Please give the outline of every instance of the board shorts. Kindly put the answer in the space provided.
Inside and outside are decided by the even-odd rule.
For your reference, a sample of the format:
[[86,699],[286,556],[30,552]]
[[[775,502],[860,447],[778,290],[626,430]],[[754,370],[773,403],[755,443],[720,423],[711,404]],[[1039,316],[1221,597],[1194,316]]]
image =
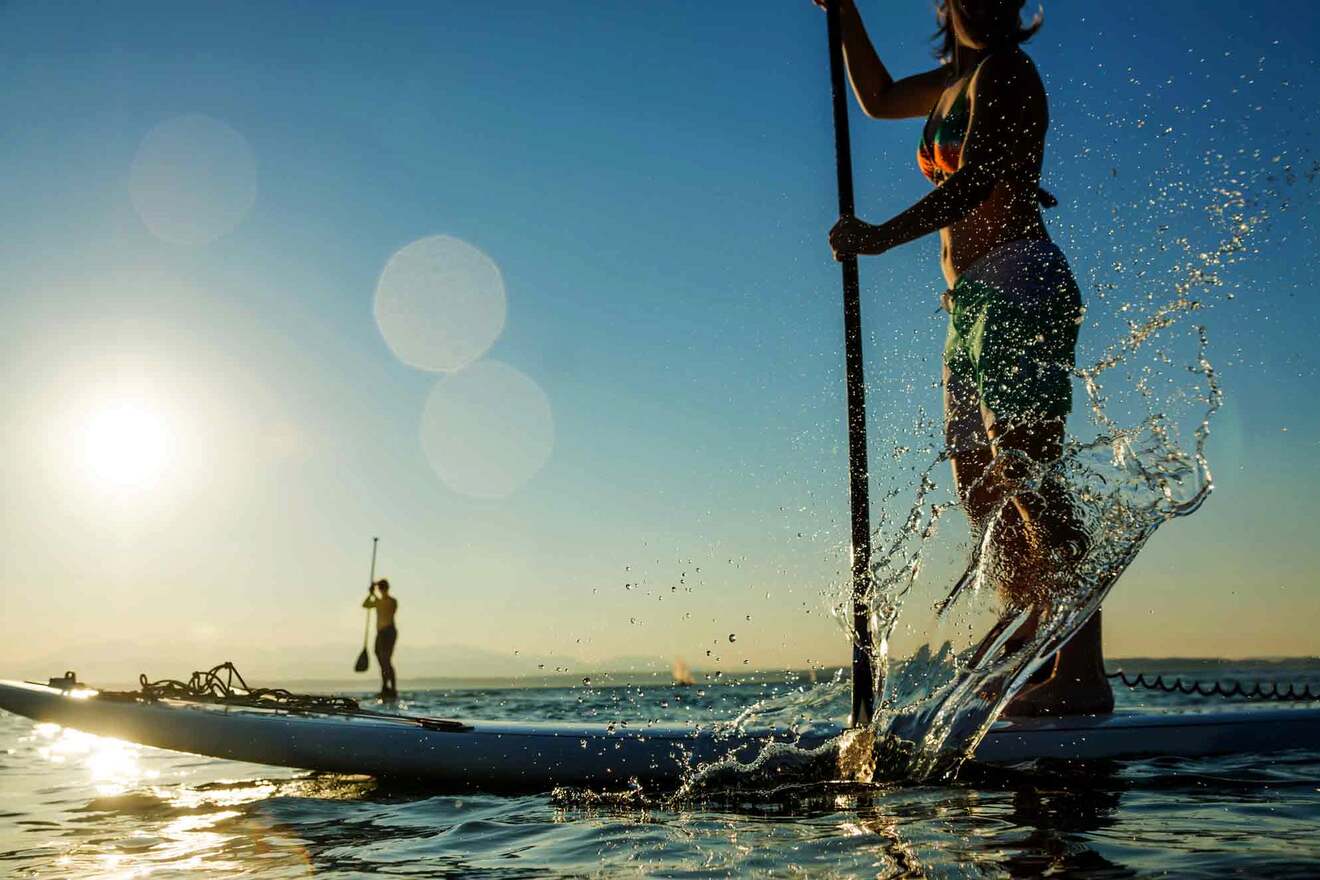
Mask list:
[[[1002,428],[1048,420],[1064,421],[1072,407],[1072,377],[1078,333],[1084,312],[1078,287],[1064,255],[1051,241],[1021,240],[1005,244],[975,262],[958,279],[950,292],[950,318],[943,360],[946,370],[946,395],[965,409],[971,394]],[[953,406],[947,416],[957,418]]]
[[397,638],[397,631],[396,627],[391,625],[377,631],[374,648],[374,653],[379,657],[390,657],[393,653]]

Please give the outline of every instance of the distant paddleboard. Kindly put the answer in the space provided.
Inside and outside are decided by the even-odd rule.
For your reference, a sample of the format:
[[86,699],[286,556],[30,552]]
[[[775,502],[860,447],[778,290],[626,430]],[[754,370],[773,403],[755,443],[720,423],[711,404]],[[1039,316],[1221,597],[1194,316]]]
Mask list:
[[[775,728],[729,735],[689,725],[618,725],[467,720],[371,715],[303,713],[165,700],[154,702],[101,698],[92,690],[68,691],[36,684],[0,680],[0,708],[25,717],[150,746],[219,758],[329,772],[370,775],[456,788],[540,791],[559,785],[619,788],[634,780],[647,785],[676,786],[690,768],[730,756],[748,762],[769,742],[795,742],[806,749],[822,746],[843,731],[839,724],[817,724],[798,734]],[[1122,713],[1106,716],[1001,721],[995,725],[974,754],[978,761],[1005,764],[1041,759],[1115,759],[1160,755],[1188,757],[1320,748],[1320,707],[1264,708],[1247,707],[1213,712]]]

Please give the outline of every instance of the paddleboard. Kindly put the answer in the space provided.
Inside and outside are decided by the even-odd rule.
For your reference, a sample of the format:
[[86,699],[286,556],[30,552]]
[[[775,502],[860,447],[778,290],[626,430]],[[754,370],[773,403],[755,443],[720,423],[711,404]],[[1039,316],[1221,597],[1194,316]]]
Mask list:
[[[753,760],[768,742],[791,742],[805,748],[820,747],[842,732],[841,724],[821,723],[796,731],[772,728],[729,734],[692,725],[644,725],[528,722],[302,713],[165,700],[151,703],[105,699],[90,689],[68,691],[32,683],[0,681],[0,707],[20,716],[158,748],[255,763],[420,782],[454,788],[541,791],[557,786],[624,787],[634,780],[644,785],[675,786],[690,768],[729,756],[744,762]],[[976,760],[1001,764],[1043,759],[1117,759],[1159,755],[1188,757],[1240,753],[1267,753],[1293,749],[1320,749],[1320,706],[1250,708],[1134,714],[998,721],[976,750]]]

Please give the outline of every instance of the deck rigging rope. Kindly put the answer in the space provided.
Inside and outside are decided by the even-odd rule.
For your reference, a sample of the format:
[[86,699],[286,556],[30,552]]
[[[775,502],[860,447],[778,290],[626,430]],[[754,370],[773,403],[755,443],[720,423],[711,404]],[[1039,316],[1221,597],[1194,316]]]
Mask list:
[[1149,679],[1143,672],[1131,677],[1121,670],[1105,673],[1108,679],[1118,679],[1129,688],[1207,697],[1238,698],[1249,700],[1284,702],[1320,701],[1320,691],[1313,691],[1309,684],[1300,685],[1288,682],[1285,687],[1273,682],[1267,683],[1255,682],[1246,687],[1240,682],[1235,681],[1226,686],[1218,680],[1208,685],[1198,681],[1184,682],[1181,677],[1174,677],[1172,682],[1166,681],[1162,675],[1155,675]]
[[248,685],[233,663],[228,661],[204,671],[194,671],[187,682],[174,679],[150,681],[145,674],[139,675],[139,690],[127,692],[101,692],[101,696],[126,699],[139,699],[149,702],[171,699],[227,705],[302,711],[345,713],[360,713],[361,709],[357,701],[349,697],[300,694],[280,688],[255,688]]
[[[249,686],[232,662],[227,661],[205,671],[194,671],[188,681],[169,679],[152,681],[144,674],[139,675],[139,691],[97,691],[97,699],[153,702],[168,700],[209,703],[218,705],[277,710],[296,714],[307,713],[362,717],[417,726],[443,732],[465,732],[473,729],[470,725],[457,720],[379,712],[361,707],[357,700],[349,697],[295,693],[281,688],[257,688]],[[76,683],[76,675],[67,672],[65,679],[72,688]]]

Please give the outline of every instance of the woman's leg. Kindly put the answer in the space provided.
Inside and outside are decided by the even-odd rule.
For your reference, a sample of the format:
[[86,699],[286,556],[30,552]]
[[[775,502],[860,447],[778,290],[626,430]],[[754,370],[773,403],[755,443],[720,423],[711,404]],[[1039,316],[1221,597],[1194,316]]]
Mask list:
[[999,588],[1007,601],[1022,608],[1049,602],[1058,587],[1050,582],[1059,567],[1080,558],[1085,547],[1085,534],[1076,518],[1065,487],[1048,478],[1037,492],[1018,489],[1033,478],[1035,469],[1056,460],[1062,452],[1064,428],[1062,420],[1030,420],[1004,431],[993,412],[982,405],[981,412],[994,459],[987,480],[998,505],[1007,500],[994,540],[1000,552]]
[[[964,500],[973,518],[980,517],[990,558],[979,562],[982,570],[988,567],[1009,611],[1030,612],[1013,640],[1028,636],[1060,591],[1070,588],[1075,565],[1087,552],[1087,537],[1066,484],[1057,479],[1036,480],[1039,468],[1057,460],[1063,451],[1065,420],[1072,407],[1071,376],[1079,327],[1083,316],[1080,293],[1062,254],[1049,242],[1025,242],[966,272],[955,287],[955,326],[946,345],[946,356],[960,356],[979,396],[981,430],[990,442],[990,461],[984,465],[977,491]],[[1023,708],[1030,693],[1039,697],[1041,711],[1106,711],[1113,697],[1102,671],[1098,621],[1078,632],[1042,674],[1048,680],[1029,689],[1009,707]]]
[[938,606],[942,612],[966,589],[974,584],[988,560],[981,559],[986,529],[994,526],[995,534],[990,540],[995,550],[996,570],[990,578],[1002,592],[1004,556],[1013,556],[1012,547],[1021,542],[1023,527],[1017,508],[1011,504],[1003,508],[1005,492],[1002,476],[994,467],[994,456],[983,408],[973,379],[965,373],[945,365],[943,377],[946,438],[946,448],[949,452],[957,497],[969,520],[972,542],[967,568],[955,583],[950,593]]
[[375,639],[373,652],[376,658],[382,681],[382,693],[388,693],[390,688],[390,677],[392,673],[392,668],[390,664],[390,654],[387,648],[387,640],[383,631],[378,631]]
[[946,448],[949,452],[955,491],[969,519],[974,539],[978,539],[996,502],[993,487],[987,480],[987,473],[992,460],[990,439],[987,435],[981,415],[979,397],[972,382],[959,371],[951,370],[947,364],[943,370]]
[[[1008,561],[1006,577],[1000,584],[1007,600],[1017,605],[1047,607],[1054,590],[1066,587],[1067,569],[1085,553],[1088,539],[1063,485],[1049,480],[1036,492],[1016,492],[1010,501],[1019,526],[1005,529],[1001,553]],[[1044,680],[1024,688],[1005,711],[1017,715],[1108,713],[1113,707],[1113,693],[1104,672],[1100,615],[1099,611],[1060,649]],[[995,476],[1011,485],[1024,477],[1023,469],[1055,460],[1062,453],[1063,421],[1038,422],[1001,431],[987,410],[986,433],[994,442]]]
[[397,629],[390,627],[389,632],[389,637],[387,642],[383,647],[382,667],[385,671],[386,679],[386,690],[391,694],[397,694],[397,685],[396,672],[392,662],[392,658],[397,642]]

